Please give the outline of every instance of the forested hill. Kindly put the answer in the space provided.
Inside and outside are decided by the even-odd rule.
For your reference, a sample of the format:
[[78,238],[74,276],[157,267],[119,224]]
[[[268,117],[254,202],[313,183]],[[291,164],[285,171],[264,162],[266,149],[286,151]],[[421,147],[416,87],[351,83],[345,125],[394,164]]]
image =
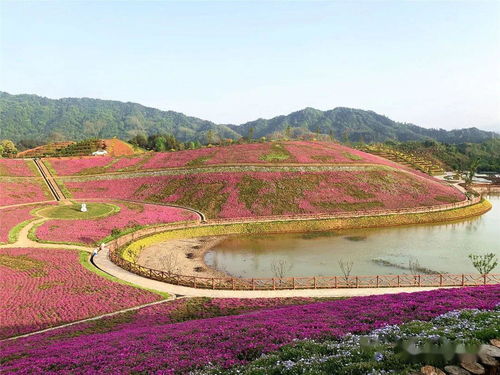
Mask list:
[[210,131],[225,138],[240,138],[239,134],[224,125],[218,125],[211,122],[172,111],[163,111],[134,103],[84,98],[67,98],[55,100],[33,95],[11,95],[0,91],[0,137],[12,140],[16,142],[25,139],[52,140],[81,140],[89,138],[110,138],[115,137],[127,140],[138,134],[148,135],[162,133],[170,133],[181,141],[194,140],[204,141],[206,133]]
[[255,137],[266,136],[275,132],[308,132],[328,134],[333,134],[338,140],[345,141],[383,142],[390,139],[400,141],[425,140],[431,138],[441,142],[454,144],[468,142],[477,143],[500,136],[493,132],[483,131],[476,128],[459,129],[450,131],[442,129],[428,129],[411,124],[407,124],[396,122],[384,116],[371,111],[339,107],[332,110],[323,111],[312,108],[308,108],[283,116],[279,116],[268,120],[260,119],[243,124],[239,126],[230,125],[231,129],[247,135],[249,131],[253,132]]
[[0,138],[16,141],[35,139],[39,141],[80,140],[93,137],[102,138],[116,137],[127,140],[137,134],[151,135],[161,133],[170,133],[181,141],[198,141],[205,143],[220,137],[235,139],[249,135],[254,138],[275,136],[298,136],[310,133],[319,133],[331,135],[340,140],[375,142],[391,139],[400,141],[433,139],[448,143],[481,142],[499,135],[494,133],[472,128],[449,131],[423,128],[415,125],[399,123],[374,112],[347,108],[337,108],[327,111],[322,111],[310,108],[267,120],[261,119],[240,125],[222,125],[171,111],[163,111],[134,103],[84,98],[68,98],[55,100],[33,95],[11,95],[0,91]]

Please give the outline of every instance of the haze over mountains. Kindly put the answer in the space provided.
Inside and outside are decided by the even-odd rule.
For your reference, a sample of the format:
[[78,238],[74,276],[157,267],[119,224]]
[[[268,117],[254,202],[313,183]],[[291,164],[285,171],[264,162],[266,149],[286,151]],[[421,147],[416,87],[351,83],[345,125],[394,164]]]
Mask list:
[[181,141],[195,141],[206,142],[208,134],[216,137],[236,139],[250,135],[257,138],[270,136],[274,133],[289,133],[296,135],[311,133],[329,134],[340,140],[375,142],[381,142],[390,139],[401,141],[433,139],[446,143],[482,142],[500,135],[496,133],[473,128],[452,130],[436,129],[427,129],[416,125],[397,122],[371,111],[339,107],[326,111],[309,108],[270,119],[260,119],[239,125],[229,124],[218,124],[172,111],[164,111],[134,103],[86,98],[76,98],[50,99],[35,95],[12,95],[0,91],[0,138],[16,141],[35,139],[41,141],[64,140],[80,140],[93,137],[102,138],[115,137],[126,140],[138,134],[151,135],[161,133],[170,133]]

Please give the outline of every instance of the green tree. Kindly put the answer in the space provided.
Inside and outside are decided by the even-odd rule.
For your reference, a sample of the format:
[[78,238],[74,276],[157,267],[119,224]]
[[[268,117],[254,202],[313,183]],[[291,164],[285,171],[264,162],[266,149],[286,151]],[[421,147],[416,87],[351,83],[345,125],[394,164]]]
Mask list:
[[478,255],[470,254],[469,257],[472,261],[473,265],[480,274],[484,276],[491,272],[498,264],[498,260],[497,256],[493,253],[488,253],[483,255]]
[[0,141],[0,146],[2,149],[1,153],[2,152],[1,156],[4,157],[9,157],[14,156],[16,155],[18,151],[14,143],[10,140],[5,139]]
[[154,149],[155,151],[160,152],[166,151],[166,141],[164,137],[163,136],[159,136],[155,138]]
[[476,173],[480,163],[480,159],[478,158],[474,160],[473,160],[469,166],[469,168],[465,175],[464,181],[466,185],[470,185],[471,184]]
[[254,138],[254,127],[250,127],[248,130],[248,133],[247,137],[249,141],[252,141]]

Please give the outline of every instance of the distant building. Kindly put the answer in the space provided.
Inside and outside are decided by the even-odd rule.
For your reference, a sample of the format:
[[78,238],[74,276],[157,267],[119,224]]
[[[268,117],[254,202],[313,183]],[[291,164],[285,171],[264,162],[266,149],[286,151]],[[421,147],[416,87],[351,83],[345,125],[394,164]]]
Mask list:
[[93,156],[107,155],[109,153],[105,150],[99,150],[92,153]]

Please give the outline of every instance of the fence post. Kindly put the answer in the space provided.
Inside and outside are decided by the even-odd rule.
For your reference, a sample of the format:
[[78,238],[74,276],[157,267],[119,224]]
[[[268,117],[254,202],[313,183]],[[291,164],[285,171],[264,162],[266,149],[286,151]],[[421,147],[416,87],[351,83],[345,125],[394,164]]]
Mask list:
[[397,275],[397,286],[400,287],[400,275]]
[[314,275],[313,280],[313,286],[315,290],[317,286],[316,283],[316,278]]
[[377,275],[376,278],[376,288],[379,288],[379,275]]
[[338,286],[337,281],[337,276],[335,276],[334,279],[334,287],[336,290]]
[[252,278],[252,290],[255,290],[254,278]]
[[443,279],[443,275],[441,273],[440,276],[440,285],[438,286],[442,286]]
[[236,279],[232,278],[231,279],[232,290],[235,290],[235,280]]
[[292,277],[292,286],[294,290],[295,288],[295,277]]
[[465,286],[465,276],[466,275],[462,274],[462,286]]
[[358,276],[356,276],[356,282],[355,287],[358,288],[359,287]]
[[273,276],[272,280],[273,290],[276,290],[275,279]]
[[419,273],[418,278],[418,285],[420,288],[421,284],[421,276]]

